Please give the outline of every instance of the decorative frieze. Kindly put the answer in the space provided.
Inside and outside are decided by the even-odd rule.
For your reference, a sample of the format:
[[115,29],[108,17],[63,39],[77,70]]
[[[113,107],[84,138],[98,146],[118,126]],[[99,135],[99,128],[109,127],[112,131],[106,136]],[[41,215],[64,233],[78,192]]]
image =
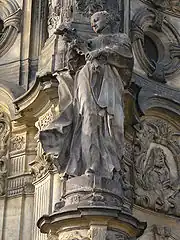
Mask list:
[[164,120],[156,118],[147,118],[136,126],[137,131],[136,135],[135,150],[135,184],[136,202],[137,204],[154,210],[159,212],[163,212],[169,214],[180,216],[180,209],[178,205],[180,198],[180,185],[179,181],[180,159],[180,148],[179,144],[174,135],[174,134],[179,131],[170,124]]
[[24,134],[19,134],[14,136],[14,137],[11,138],[11,155],[13,152],[13,154],[24,151],[26,147],[26,133],[22,133]]
[[32,175],[28,174],[30,175],[26,174],[28,175],[23,175],[16,177],[8,177],[7,182],[7,196],[10,197],[25,194],[34,194],[34,186],[32,184],[33,179]]
[[21,155],[16,157],[11,157],[10,162],[9,171],[9,175],[11,176],[21,174],[25,172],[25,168],[26,162],[25,164],[26,158],[26,156],[25,155]]

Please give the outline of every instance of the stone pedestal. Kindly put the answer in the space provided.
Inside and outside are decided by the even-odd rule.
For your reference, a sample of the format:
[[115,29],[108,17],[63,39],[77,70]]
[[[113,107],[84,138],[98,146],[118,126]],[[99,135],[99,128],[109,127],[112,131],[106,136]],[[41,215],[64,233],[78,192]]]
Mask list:
[[103,178],[92,175],[83,175],[79,177],[72,178],[64,182],[64,192],[60,202],[56,204],[54,213],[50,215],[44,215],[39,219],[37,224],[41,232],[49,235],[49,239],[60,239],[64,240],[66,239],[70,240],[77,239],[90,239],[94,240],[117,239],[121,240],[136,238],[142,235],[147,224],[139,222],[136,218],[132,217],[130,208],[128,210],[124,194],[123,188],[120,181]]
[[116,209],[109,209],[105,207],[90,206],[86,207],[79,207],[69,210],[58,212],[51,215],[45,215],[39,219],[38,224],[39,229],[40,228],[41,232],[49,234],[49,237],[56,236],[57,239],[61,240],[70,239],[68,240],[79,239],[77,240],[83,239],[102,240],[109,239],[113,240],[117,239],[122,240],[130,239],[134,238],[135,239],[143,234],[146,224],[140,222],[136,219],[130,215],[124,214],[120,211]]

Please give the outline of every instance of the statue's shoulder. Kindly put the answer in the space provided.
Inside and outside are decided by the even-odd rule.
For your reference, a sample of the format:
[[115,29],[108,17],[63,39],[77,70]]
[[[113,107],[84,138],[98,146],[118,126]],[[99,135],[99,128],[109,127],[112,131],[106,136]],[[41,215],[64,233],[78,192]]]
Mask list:
[[127,34],[119,32],[119,33],[114,34],[114,36],[116,39],[117,41],[118,39],[118,42],[126,44],[131,45],[131,43],[130,39]]

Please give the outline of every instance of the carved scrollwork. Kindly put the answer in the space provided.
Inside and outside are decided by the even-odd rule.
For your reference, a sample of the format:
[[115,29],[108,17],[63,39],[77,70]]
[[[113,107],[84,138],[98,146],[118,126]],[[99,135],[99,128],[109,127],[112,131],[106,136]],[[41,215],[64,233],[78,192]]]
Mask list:
[[140,0],[143,2],[160,10],[165,11],[165,12],[176,16],[180,16],[180,7],[179,0],[170,0],[172,1],[166,0]]
[[7,170],[8,152],[9,141],[10,129],[10,122],[8,117],[4,112],[0,112],[0,196],[5,194],[5,181],[7,174]]
[[1,20],[0,39],[0,57],[4,55],[11,47],[14,43],[17,37],[18,33],[20,29],[21,17],[21,10],[18,4],[15,0],[14,1],[8,0],[1,0],[0,3],[0,8],[2,9],[0,15]]
[[81,231],[83,230],[79,231],[77,230],[75,231],[65,232],[61,234],[61,237],[60,235],[59,240],[90,240],[90,238],[86,235],[88,235],[87,231]]
[[[132,20],[131,33],[134,51],[138,62],[141,68],[145,71],[149,78],[164,83],[168,81],[172,81],[172,77],[176,75],[179,70],[180,63],[179,52],[180,41],[180,37],[177,31],[173,25],[169,22],[162,12],[155,9],[140,8],[134,16]],[[148,48],[151,43],[151,53],[148,53]],[[146,47],[146,41],[148,41],[148,45]]]
[[147,119],[149,120],[144,120],[141,124],[136,126],[137,131],[136,135],[135,154],[135,172],[136,178],[135,182],[136,204],[158,211],[179,216],[180,214],[180,209],[178,206],[180,195],[179,172],[180,166],[179,161],[180,155],[180,151],[179,144],[175,138],[174,134],[177,130],[166,122],[166,121],[158,119]]
[[[39,140],[39,132],[38,132],[35,137],[35,139],[37,142],[36,151],[36,155],[35,159],[31,162],[29,164],[31,167],[31,172],[34,177],[38,179],[39,178],[43,176],[47,171],[55,169],[54,168],[54,167],[52,159],[50,155],[46,154],[45,153],[42,148],[42,146]],[[35,125],[39,131],[46,128],[53,120],[54,118],[54,108],[52,107],[42,116],[39,119],[36,123]]]

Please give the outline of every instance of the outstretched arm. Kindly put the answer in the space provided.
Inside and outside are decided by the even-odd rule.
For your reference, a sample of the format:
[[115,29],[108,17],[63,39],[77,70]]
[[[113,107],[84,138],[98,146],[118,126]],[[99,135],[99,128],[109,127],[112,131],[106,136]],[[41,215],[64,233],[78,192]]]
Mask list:
[[66,42],[70,43],[71,47],[72,49],[72,47],[77,49],[81,55],[86,53],[87,51],[88,53],[88,42],[80,36],[77,33],[76,29],[72,28],[70,24],[61,24],[56,31],[55,34],[63,36],[63,38]]

